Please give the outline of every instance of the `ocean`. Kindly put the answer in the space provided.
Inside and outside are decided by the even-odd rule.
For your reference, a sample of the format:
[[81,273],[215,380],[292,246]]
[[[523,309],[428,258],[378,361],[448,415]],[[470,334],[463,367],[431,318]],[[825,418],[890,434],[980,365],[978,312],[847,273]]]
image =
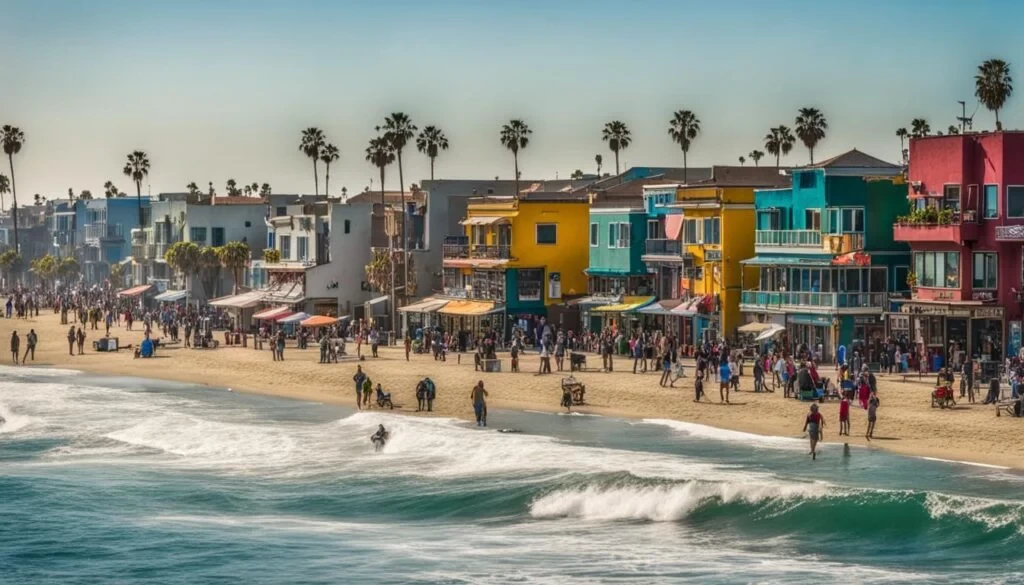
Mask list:
[[[861,583],[1024,583],[1024,474],[998,468],[899,456],[871,449],[826,445],[818,461],[809,461],[803,439],[762,437],[672,421],[628,421],[594,416],[492,411],[489,430],[452,419],[405,417],[142,379],[98,377],[70,371],[0,367],[0,529],[0,583],[33,584],[476,584]],[[391,430],[391,441],[378,453],[368,439],[380,422]]]

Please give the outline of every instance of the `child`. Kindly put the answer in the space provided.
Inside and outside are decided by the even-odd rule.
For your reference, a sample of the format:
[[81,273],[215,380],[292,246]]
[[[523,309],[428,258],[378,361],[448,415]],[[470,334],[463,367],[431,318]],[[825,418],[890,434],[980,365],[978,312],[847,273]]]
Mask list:
[[701,398],[704,393],[703,388],[703,377],[702,372],[696,376],[694,386],[695,384],[695,402],[700,402]]
[[511,372],[519,372],[519,352],[518,343],[514,342],[511,349]]
[[840,402],[839,416],[840,424],[839,434],[849,436],[850,416],[850,408],[851,402],[848,396],[844,395]]

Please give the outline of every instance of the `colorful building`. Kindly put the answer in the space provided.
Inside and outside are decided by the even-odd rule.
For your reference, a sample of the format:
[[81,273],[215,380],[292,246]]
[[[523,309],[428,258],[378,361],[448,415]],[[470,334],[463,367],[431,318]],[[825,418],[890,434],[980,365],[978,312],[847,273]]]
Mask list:
[[660,308],[648,309],[648,313],[665,317],[666,331],[679,335],[685,344],[694,344],[724,336],[732,338],[742,321],[739,308],[745,269],[753,277],[754,271],[740,263],[754,255],[754,192],[756,188],[775,187],[787,184],[789,179],[774,168],[713,166],[710,179],[684,184],[647,186],[644,197],[648,218],[646,250],[642,258],[655,278],[655,290],[661,299]]
[[462,223],[465,234],[446,237],[443,254],[443,297],[453,300],[438,311],[445,317],[447,330],[475,334],[494,329],[507,339],[514,327],[519,326],[532,332],[534,326],[543,319],[554,318],[549,312],[569,298],[587,293],[589,213],[588,196],[565,193],[529,192],[517,197],[488,197],[472,199],[467,206],[467,214]]
[[754,257],[743,263],[755,269],[754,279],[745,284],[757,286],[743,292],[741,307],[746,316],[745,331],[754,332],[769,324],[785,326],[791,347],[805,346],[830,361],[839,346],[865,345],[872,357],[877,357],[886,340],[884,314],[889,310],[890,294],[904,291],[910,260],[908,247],[894,241],[891,222],[907,208],[907,187],[900,167],[855,150],[850,151],[815,165],[792,170],[792,186],[782,189],[758,190],[755,195],[756,224]]
[[901,307],[901,312],[890,317],[889,325],[893,334],[910,340],[920,355],[928,356],[929,369],[949,360],[955,367],[968,355],[982,361],[984,367],[996,367],[1007,351],[1015,354],[1021,346],[1022,260],[1021,248],[1024,243],[1024,172],[1024,132],[996,132],[919,138],[911,141],[908,176],[913,209],[898,220],[894,228],[896,239],[909,243],[913,251],[912,275],[913,297]]
[[[615,313],[609,310],[617,305],[634,305],[638,308],[654,300],[653,279],[642,259],[647,233],[647,214],[639,197],[629,201],[610,199],[592,202],[590,209],[589,240],[589,266],[586,271],[590,296],[581,305],[581,314],[584,326],[591,331],[599,331]],[[631,303],[625,302],[635,298],[641,299]]]

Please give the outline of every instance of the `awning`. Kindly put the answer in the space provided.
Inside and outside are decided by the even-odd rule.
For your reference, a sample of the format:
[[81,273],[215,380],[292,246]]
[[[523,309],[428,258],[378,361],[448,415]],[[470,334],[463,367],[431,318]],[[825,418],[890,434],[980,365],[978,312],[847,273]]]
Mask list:
[[638,313],[645,314],[665,316],[680,316],[671,311],[681,303],[681,300],[677,299],[670,299],[657,302],[637,310]]
[[618,302],[617,299],[607,297],[595,296],[588,296],[570,300],[565,303],[567,306],[584,305],[605,305]]
[[698,309],[701,303],[704,302],[706,297],[703,295],[698,295],[681,302],[672,312],[675,316],[694,316],[698,314]]
[[164,302],[174,302],[187,298],[188,292],[184,290],[168,290],[155,296],[153,300]]
[[650,297],[628,296],[624,298],[622,303],[602,306],[595,308],[594,311],[601,312],[631,312],[649,305],[655,301],[655,297],[651,296]]
[[500,267],[508,264],[509,260],[507,259],[461,258],[463,259],[444,259],[442,264],[446,267],[459,268],[483,268],[483,269]]
[[831,259],[826,257],[792,256],[756,256],[739,262],[744,265],[761,266],[777,266],[781,265],[786,266],[792,265],[811,266],[827,266],[831,265]]
[[148,284],[138,286],[122,290],[117,293],[117,296],[122,297],[135,297],[140,295],[146,292],[152,288],[152,285]]
[[387,301],[389,298],[387,295],[383,296],[377,297],[366,302],[365,304],[372,305],[376,305],[383,302]]
[[287,306],[280,306],[276,307],[273,307],[254,314],[252,318],[259,320],[276,320],[279,318],[289,315],[293,313]]
[[401,312],[424,313],[431,313],[437,311],[448,304],[449,300],[445,299],[440,299],[429,297],[417,303],[414,303],[398,309]]
[[785,330],[785,327],[780,325],[774,324],[767,329],[761,332],[755,339],[757,341],[765,341],[774,337]]
[[440,309],[440,313],[448,315],[469,316],[479,316],[501,311],[504,307],[496,307],[493,302],[477,301],[450,301],[447,305]]
[[738,332],[743,333],[760,333],[774,326],[774,324],[770,323],[751,322],[744,325],[738,327]]
[[218,298],[213,300],[209,303],[212,306],[240,309],[252,308],[264,301],[265,291],[250,291],[250,292]]
[[276,284],[264,290],[264,299],[268,302],[292,305],[300,303],[304,301],[304,284],[299,282]]
[[461,221],[460,225],[493,225],[507,218],[497,216],[474,216]]
[[683,214],[670,214],[665,216],[665,239],[678,240],[683,222],[684,216]]
[[832,261],[832,265],[839,266],[869,266],[871,263],[871,258],[870,254],[858,251],[856,251],[836,256]]
[[303,312],[299,312],[294,314],[286,316],[282,318],[277,319],[277,322],[284,324],[289,323],[300,322],[310,317],[307,313]]
[[324,327],[332,325],[338,322],[338,318],[328,316],[318,315],[316,316],[312,316],[300,322],[301,327]]

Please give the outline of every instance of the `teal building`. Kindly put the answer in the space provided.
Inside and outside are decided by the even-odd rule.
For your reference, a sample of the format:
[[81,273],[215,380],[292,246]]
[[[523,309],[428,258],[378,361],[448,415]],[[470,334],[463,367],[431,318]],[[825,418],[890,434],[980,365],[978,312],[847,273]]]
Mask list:
[[826,361],[834,360],[839,347],[864,349],[874,362],[886,340],[884,316],[890,309],[890,304],[909,289],[906,279],[910,270],[910,250],[906,244],[893,240],[893,226],[898,216],[907,213],[908,191],[902,167],[853,150],[814,165],[792,170],[791,188],[755,190],[755,256],[742,263],[756,269],[757,281],[744,284],[740,307],[748,324],[740,329],[753,333],[770,325],[781,326],[792,349],[805,345]]
[[[626,297],[653,296],[653,278],[642,259],[648,234],[648,217],[641,198],[633,198],[629,200],[617,199],[592,201],[589,214],[589,263],[587,271],[589,296],[587,305],[591,306],[618,302]],[[601,313],[591,313],[585,305],[582,310],[583,325],[594,331],[601,330]]]

